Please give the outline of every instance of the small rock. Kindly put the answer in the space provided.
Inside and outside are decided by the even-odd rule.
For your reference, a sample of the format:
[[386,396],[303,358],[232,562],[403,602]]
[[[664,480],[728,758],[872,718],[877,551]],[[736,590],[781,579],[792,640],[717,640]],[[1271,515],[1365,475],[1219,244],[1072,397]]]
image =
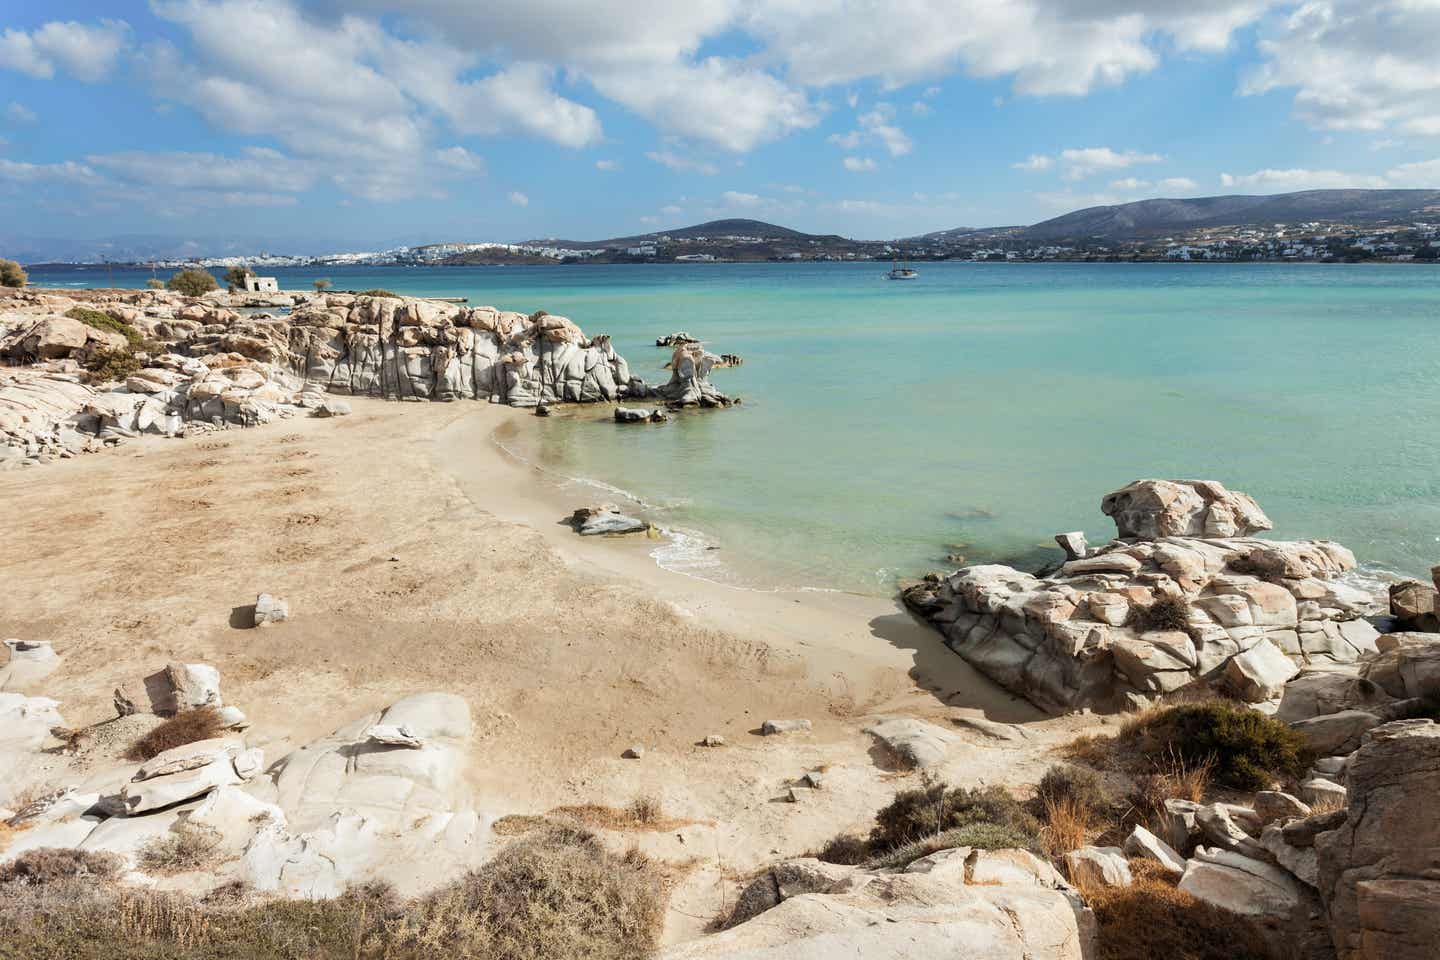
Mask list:
[[700,741],[700,745],[706,747],[722,747],[726,745],[726,741],[723,736],[715,734],[711,734],[706,736]]
[[1255,810],[1263,826],[1278,821],[1282,824],[1290,820],[1309,816],[1311,812],[1310,807],[1298,798],[1280,791],[1261,791],[1255,794],[1253,802]]
[[624,750],[622,757],[626,759],[642,759],[645,753],[643,746],[637,745],[632,745]]
[[762,723],[761,734],[767,736],[797,732],[811,731],[812,727],[811,721],[807,719],[792,719],[790,720],[767,720]]
[[288,601],[262,592],[257,598],[254,610],[254,626],[258,628],[287,620],[289,613]]
[[654,423],[665,422],[669,421],[669,416],[668,412],[661,408],[657,408],[650,413],[649,418],[650,422]]
[[618,423],[632,423],[645,422],[650,419],[653,411],[639,408],[629,408],[621,406],[617,406],[614,411],[614,420]]
[[409,727],[405,725],[395,725],[377,724],[371,726],[367,732],[368,740],[387,745],[400,746],[416,749],[423,748],[424,744],[420,738],[416,737]]
[[538,417],[549,417],[551,412],[548,406],[544,404],[538,404],[535,408],[534,415]]
[[1066,853],[1064,857],[1071,882],[1081,887],[1129,887],[1133,881],[1128,862],[1122,850],[1115,847],[1086,846]]
[[1054,538],[1058,545],[1065,551],[1067,560],[1077,560],[1085,558],[1088,552],[1088,544],[1084,533],[1080,531],[1075,531],[1064,533],[1056,534]]
[[1320,778],[1314,778],[1300,784],[1299,793],[1309,804],[1317,804],[1323,801],[1336,802],[1342,807],[1346,804],[1347,792],[1345,787],[1326,779]]
[[332,398],[327,398],[322,404],[315,409],[313,415],[322,418],[336,417],[350,415],[352,411],[350,404],[346,401]]
[[803,785],[812,789],[821,789],[823,784],[823,774],[817,770],[808,771],[800,778]]
[[1178,853],[1169,845],[1142,826],[1136,825],[1123,844],[1123,851],[1127,856],[1152,860],[1158,863],[1168,872],[1176,876],[1183,874],[1185,867],[1185,858]]

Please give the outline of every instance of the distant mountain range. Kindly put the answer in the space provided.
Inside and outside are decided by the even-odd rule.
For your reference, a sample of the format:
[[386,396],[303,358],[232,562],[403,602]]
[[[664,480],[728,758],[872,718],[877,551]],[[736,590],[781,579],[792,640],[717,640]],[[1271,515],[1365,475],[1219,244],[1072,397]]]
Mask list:
[[[1440,222],[1440,190],[1318,190],[1266,196],[1236,195],[1181,199],[1154,199],[1083,209],[1028,226],[960,227],[888,242],[909,252],[945,256],[947,250],[1004,245],[1008,250],[1022,245],[1140,244],[1217,227],[1271,227],[1277,224],[1343,224],[1359,228],[1405,225],[1418,221]],[[842,258],[890,256],[885,241],[860,241],[832,234],[812,234],[754,219],[723,219],[642,234],[585,241],[551,238],[523,241],[525,247],[561,248],[602,263],[625,259],[624,250],[666,238],[670,256],[712,251],[718,258],[756,260],[819,255]],[[102,259],[133,262],[202,255],[254,256],[271,242],[231,237],[211,245],[167,237],[132,235],[107,239],[59,240],[10,237],[0,239],[6,255],[31,263],[42,261],[96,262]],[[545,259],[515,250],[506,254],[479,253],[458,256],[446,262],[529,262],[525,259]],[[591,255],[599,250],[610,251],[599,258]]]
[[1113,240],[1148,239],[1187,230],[1226,226],[1256,226],[1330,221],[1360,225],[1386,222],[1440,219],[1440,190],[1317,190],[1266,196],[1224,196],[1184,199],[1155,199],[1083,209],[1027,227],[1010,229],[1015,238],[1032,241],[1090,238]]

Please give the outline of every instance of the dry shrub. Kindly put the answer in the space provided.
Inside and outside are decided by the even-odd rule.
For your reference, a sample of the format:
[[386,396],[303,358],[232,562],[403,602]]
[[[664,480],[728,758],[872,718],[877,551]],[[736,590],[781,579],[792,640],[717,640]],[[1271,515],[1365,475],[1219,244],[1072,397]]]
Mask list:
[[1337,796],[1326,795],[1319,797],[1310,804],[1310,816],[1318,816],[1333,813],[1337,811],[1348,809],[1346,801]]
[[878,812],[869,840],[872,852],[883,854],[968,826],[987,825],[998,828],[1017,841],[1008,845],[1034,849],[1037,845],[1040,825],[1015,798],[999,786],[971,789],[946,786],[943,782],[930,782],[921,787],[900,791],[890,804]]
[[1050,767],[1036,786],[1037,806],[1043,809],[1047,804],[1067,803],[1085,811],[1089,816],[1096,816],[1104,813],[1110,808],[1112,801],[1093,772],[1079,767],[1057,764]]
[[1193,768],[1210,762],[1215,781],[1240,790],[1266,789],[1276,779],[1299,778],[1314,757],[1304,737],[1283,722],[1264,715],[1244,705],[1221,699],[1210,699],[1144,711],[1124,724],[1118,745],[1148,759],[1173,756]]
[[1042,817],[1045,823],[1041,836],[1045,851],[1052,859],[1057,859],[1067,852],[1078,849],[1087,844],[1094,813],[1091,808],[1075,797],[1065,796],[1061,797],[1042,797]]
[[1156,864],[1134,860],[1131,865],[1134,882],[1126,888],[1086,888],[1081,891],[1095,913],[1099,934],[1098,960],[1276,960],[1257,927],[1249,919],[1204,903],[1178,889]]
[[831,838],[815,855],[817,859],[829,863],[843,865],[858,865],[866,862],[870,855],[869,845],[865,839],[853,834],[843,833]]
[[1020,849],[1042,852],[1038,826],[1035,833],[1024,832],[1007,825],[984,822],[974,822],[905,844],[871,859],[864,865],[874,869],[893,869],[905,867],[917,860],[941,851],[964,847],[989,850],[1004,849]]
[[220,838],[217,832],[211,828],[186,821],[176,824],[167,834],[154,838],[140,847],[136,856],[140,868],[150,873],[171,874],[203,869],[212,865],[220,858]]
[[663,809],[660,800],[652,795],[639,795],[634,798],[627,807],[627,812],[634,823],[647,826],[655,825],[663,820]]
[[224,725],[217,710],[210,705],[180,712],[161,723],[133,743],[124,754],[127,760],[147,761],[165,751],[176,747],[217,737],[224,731]]
[[1116,741],[1114,737],[1094,734],[1088,734],[1077,737],[1061,747],[1059,751],[1062,757],[1071,761],[1085,764],[1097,770],[1108,770],[1112,764]]
[[1126,624],[1139,632],[1156,631],[1175,631],[1188,632],[1191,627],[1189,606],[1183,598],[1173,595],[1162,595],[1148,605],[1132,607]]
[[0,884],[44,885],[79,879],[111,880],[121,872],[123,861],[114,854],[63,848],[46,847],[29,850],[0,867]]
[[1164,811],[1164,801],[1171,799],[1179,799],[1203,803],[1208,797],[1214,762],[1208,759],[1196,765],[1189,764],[1175,751],[1171,750],[1152,760],[1154,771],[1137,777],[1126,799],[1129,808],[1122,820],[1128,825],[1154,823]]

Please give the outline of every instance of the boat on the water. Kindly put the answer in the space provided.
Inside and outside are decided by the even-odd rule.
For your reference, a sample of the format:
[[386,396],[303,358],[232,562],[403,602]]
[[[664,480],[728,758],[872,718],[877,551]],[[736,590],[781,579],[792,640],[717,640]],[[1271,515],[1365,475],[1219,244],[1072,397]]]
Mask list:
[[918,271],[908,266],[908,259],[901,261],[892,261],[892,269],[888,272],[887,278],[891,280],[906,280],[918,278]]

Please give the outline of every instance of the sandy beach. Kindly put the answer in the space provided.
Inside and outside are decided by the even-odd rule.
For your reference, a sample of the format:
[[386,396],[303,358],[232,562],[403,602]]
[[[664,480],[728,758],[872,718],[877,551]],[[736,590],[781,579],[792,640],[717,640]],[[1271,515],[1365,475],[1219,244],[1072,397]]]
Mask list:
[[[272,757],[410,692],[442,689],[466,697],[478,721],[470,770],[477,806],[489,815],[530,814],[577,802],[622,806],[638,795],[657,796],[668,815],[690,825],[622,837],[674,865],[678,881],[666,930],[669,939],[696,934],[734,895],[735,881],[779,856],[803,853],[848,826],[860,830],[906,778],[860,729],[876,714],[1024,722],[1028,738],[1015,745],[966,732],[939,773],[957,784],[1034,782],[1050,760],[1047,748],[1095,720],[1050,719],[973,671],[892,601],[837,593],[768,593],[736,589],[661,570],[645,537],[582,539],[560,521],[584,500],[500,450],[493,433],[544,427],[527,413],[481,403],[413,404],[356,399],[354,415],[340,420],[303,419],[184,440],[143,439],[99,455],[3,476],[0,493],[21,521],[8,532],[0,617],[10,635],[51,639],[66,661],[46,686],[76,725],[111,717],[110,690],[173,660],[209,662],[220,669],[227,701],[241,705],[255,723],[248,738]],[[293,615],[282,630],[249,630],[249,606],[261,590],[286,595]],[[827,785],[804,804],[782,802],[790,782],[823,765]],[[811,719],[811,734],[758,737],[764,719]],[[696,746],[707,734],[725,737],[724,749]],[[643,760],[620,758],[631,744],[645,748]]]

